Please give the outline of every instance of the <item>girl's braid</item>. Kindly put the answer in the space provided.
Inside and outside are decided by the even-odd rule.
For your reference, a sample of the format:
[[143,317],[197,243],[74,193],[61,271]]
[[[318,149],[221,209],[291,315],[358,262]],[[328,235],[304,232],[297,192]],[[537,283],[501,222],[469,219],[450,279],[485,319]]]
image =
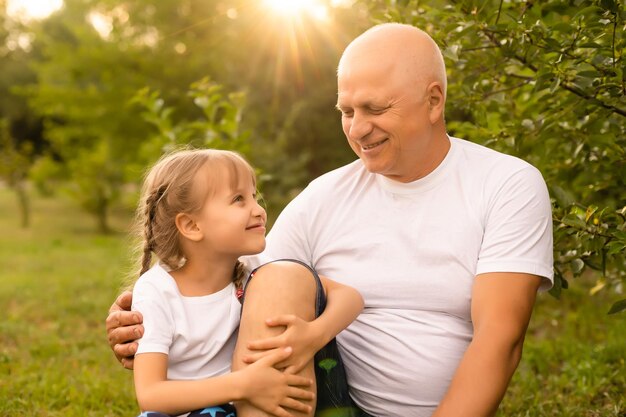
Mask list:
[[145,202],[144,217],[145,217],[144,230],[144,239],[143,252],[141,264],[141,269],[139,275],[141,275],[150,269],[152,254],[155,248],[155,244],[153,240],[153,225],[155,220],[158,204],[163,197],[167,189],[167,185],[162,185],[154,190],[148,197]]
[[243,282],[245,278],[247,273],[247,269],[243,263],[239,261],[237,261],[233,273],[233,277],[232,279],[234,284],[237,289],[241,289],[243,285]]

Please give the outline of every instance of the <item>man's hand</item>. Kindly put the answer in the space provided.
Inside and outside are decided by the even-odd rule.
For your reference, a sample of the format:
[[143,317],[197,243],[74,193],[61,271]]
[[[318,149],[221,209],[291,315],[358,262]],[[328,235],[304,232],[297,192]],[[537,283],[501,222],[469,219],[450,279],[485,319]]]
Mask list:
[[126,291],[119,295],[109,310],[109,314],[106,320],[106,327],[109,344],[119,362],[127,369],[133,369],[134,358],[137,348],[137,344],[136,340],[142,337],[144,329],[142,325],[143,319],[140,312],[134,311],[130,311],[132,302],[132,292]]

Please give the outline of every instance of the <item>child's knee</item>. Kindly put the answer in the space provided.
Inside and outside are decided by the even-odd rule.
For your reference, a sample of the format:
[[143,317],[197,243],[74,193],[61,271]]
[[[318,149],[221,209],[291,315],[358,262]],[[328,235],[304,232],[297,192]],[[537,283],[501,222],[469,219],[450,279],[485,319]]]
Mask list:
[[317,290],[317,281],[312,271],[303,265],[296,262],[288,261],[278,261],[264,265],[257,270],[246,291],[255,292],[261,292],[267,295],[271,299],[287,297],[291,300],[297,299],[301,302],[309,302],[313,305]]

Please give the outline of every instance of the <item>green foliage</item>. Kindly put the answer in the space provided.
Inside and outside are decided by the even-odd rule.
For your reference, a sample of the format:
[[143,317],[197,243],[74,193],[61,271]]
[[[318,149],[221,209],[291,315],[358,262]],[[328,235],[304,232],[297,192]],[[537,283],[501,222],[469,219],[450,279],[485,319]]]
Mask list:
[[623,334],[626,329],[626,321],[605,316],[605,307],[610,299],[608,292],[602,292],[593,297],[588,297],[588,292],[594,285],[593,281],[582,275],[577,285],[571,288],[567,296],[559,300],[546,296],[539,296],[526,338],[523,357],[498,412],[498,417],[553,417],[622,417],[626,411],[626,403],[622,394],[626,389],[626,364],[623,357],[624,342]]
[[249,152],[249,132],[241,130],[242,113],[245,105],[245,92],[236,92],[225,94],[222,86],[205,78],[192,84],[188,93],[193,102],[201,111],[201,115],[198,119],[177,121],[173,120],[174,108],[166,106],[158,91],[151,91],[146,88],[139,91],[132,100],[132,103],[139,105],[143,110],[141,114],[144,120],[156,129],[156,134],[149,140],[144,142],[144,154],[153,160],[161,155],[165,151],[170,151],[183,145],[188,145],[196,147],[208,147],[235,150],[244,153]]
[[447,65],[449,79],[447,113],[448,127],[451,134],[483,144],[527,160],[541,170],[550,189],[554,205],[556,296],[568,285],[567,278],[579,276],[588,268],[598,272],[597,285],[591,290],[592,294],[604,287],[623,292],[626,275],[626,251],[623,245],[626,178],[626,38],[626,12],[621,1],[617,0],[489,1],[462,0],[400,1],[367,1],[375,21],[398,21],[412,24],[429,32],[441,46]]

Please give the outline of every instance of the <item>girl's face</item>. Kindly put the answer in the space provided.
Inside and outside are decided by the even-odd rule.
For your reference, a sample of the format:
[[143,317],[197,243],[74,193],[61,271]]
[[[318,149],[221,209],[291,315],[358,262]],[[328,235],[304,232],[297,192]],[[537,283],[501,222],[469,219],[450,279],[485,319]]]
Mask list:
[[203,241],[208,249],[218,256],[236,257],[259,253],[265,249],[265,236],[266,212],[258,203],[256,197],[256,188],[250,175],[239,175],[239,179],[234,187],[231,180],[227,174],[222,182],[216,185],[214,192],[210,193],[201,211],[197,214],[196,223],[203,233]]

